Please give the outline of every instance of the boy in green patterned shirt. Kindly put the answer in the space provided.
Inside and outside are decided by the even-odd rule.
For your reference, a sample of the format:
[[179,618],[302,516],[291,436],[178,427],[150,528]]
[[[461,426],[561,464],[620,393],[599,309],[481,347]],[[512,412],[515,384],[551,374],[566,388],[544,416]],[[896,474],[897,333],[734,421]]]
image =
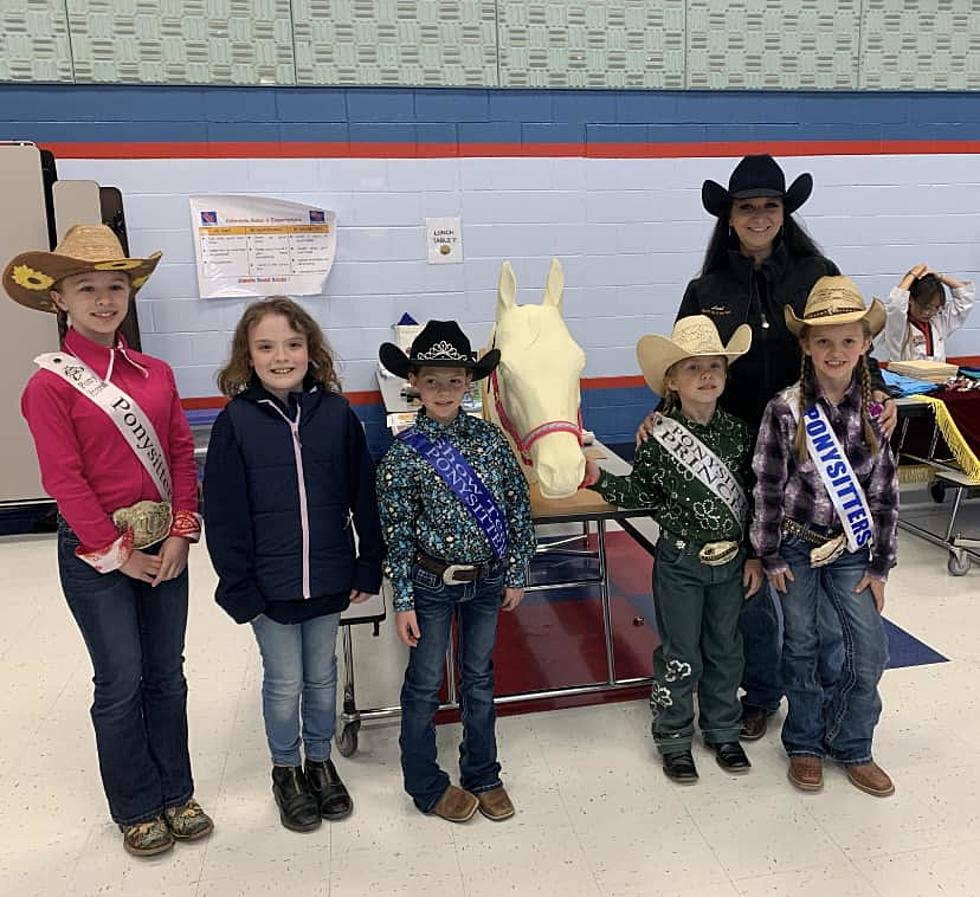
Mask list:
[[764,580],[760,561],[747,558],[741,545],[747,525],[746,481],[751,467],[753,443],[747,425],[716,406],[725,385],[728,364],[749,350],[752,330],[745,324],[737,329],[726,347],[709,317],[699,315],[678,319],[671,337],[644,336],[637,345],[638,359],[648,386],[664,398],[663,411],[655,416],[652,437],[638,448],[630,476],[613,476],[587,461],[586,485],[619,507],[653,507],[660,530],[652,581],[660,643],[653,655],[652,730],[667,776],[678,782],[695,782],[698,776],[691,752],[695,688],[698,696],[700,730],[722,768],[732,772],[746,772],[751,765],[739,743],[741,707],[737,696],[743,662],[738,620],[743,597],[752,597]]

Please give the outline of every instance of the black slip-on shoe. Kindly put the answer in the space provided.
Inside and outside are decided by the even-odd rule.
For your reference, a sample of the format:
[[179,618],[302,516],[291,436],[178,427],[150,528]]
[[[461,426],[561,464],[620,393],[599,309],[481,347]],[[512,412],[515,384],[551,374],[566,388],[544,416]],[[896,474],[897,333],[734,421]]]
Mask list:
[[677,752],[663,755],[663,769],[666,775],[671,779],[678,782],[691,784],[698,780],[698,773],[690,750]]

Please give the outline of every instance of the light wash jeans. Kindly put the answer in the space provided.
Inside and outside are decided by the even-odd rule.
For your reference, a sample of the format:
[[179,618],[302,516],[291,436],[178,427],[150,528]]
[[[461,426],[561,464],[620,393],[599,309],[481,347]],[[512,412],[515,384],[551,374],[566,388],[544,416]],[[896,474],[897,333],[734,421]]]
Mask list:
[[[809,567],[810,544],[792,536],[783,539],[781,554],[790,565],[795,579],[781,597],[784,620],[782,671],[789,707],[781,736],[788,755],[828,756],[847,766],[872,760],[872,738],[882,707],[877,687],[888,661],[888,646],[883,624],[869,588],[856,595],[853,590],[867,569],[868,551],[847,553],[830,565],[815,569]],[[819,619],[821,605],[829,604],[839,619],[843,643],[843,661],[839,678],[827,692],[819,679],[820,645]]]
[[[741,685],[745,692],[741,699],[743,707],[761,708],[771,714],[778,710],[784,692],[782,674],[783,617],[779,594],[767,582],[754,597],[743,603],[739,619],[739,630],[743,641],[744,668]],[[836,612],[829,602],[822,602],[818,608],[818,618],[820,633],[820,653],[819,676],[824,689],[829,692],[840,675],[843,662],[843,644],[840,624]]]
[[[262,690],[263,713],[267,738],[273,763],[277,765],[301,766],[300,745],[302,741],[306,758],[315,762],[329,759],[336,725],[336,684],[337,680],[336,639],[340,613],[320,616],[301,623],[280,624],[262,614],[251,623],[262,655],[264,670]],[[302,710],[302,731],[299,723]]]

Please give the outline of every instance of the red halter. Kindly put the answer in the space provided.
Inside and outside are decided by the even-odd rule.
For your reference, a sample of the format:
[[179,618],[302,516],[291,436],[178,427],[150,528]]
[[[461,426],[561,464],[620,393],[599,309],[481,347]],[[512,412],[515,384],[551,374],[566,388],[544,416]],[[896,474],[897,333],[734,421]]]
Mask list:
[[493,396],[494,406],[501,425],[511,438],[517,448],[523,462],[528,467],[532,466],[530,455],[530,449],[536,441],[552,433],[565,432],[575,435],[580,445],[582,444],[582,425],[581,410],[579,410],[577,424],[562,420],[546,421],[531,430],[522,438],[507,414],[500,397],[500,391],[496,369],[490,374],[489,383],[489,391]]

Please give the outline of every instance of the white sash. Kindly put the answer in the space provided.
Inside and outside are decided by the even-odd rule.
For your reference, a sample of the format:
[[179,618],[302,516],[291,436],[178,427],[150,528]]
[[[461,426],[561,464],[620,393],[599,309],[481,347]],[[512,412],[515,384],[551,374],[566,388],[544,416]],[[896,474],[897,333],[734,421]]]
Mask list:
[[45,353],[33,359],[38,366],[57,375],[75,388],[104,412],[123,436],[136,456],[152,479],[163,501],[169,502],[172,496],[171,475],[157,434],[150,420],[132,397],[115,385],[102,379],[79,359],[65,352]]
[[[803,414],[803,419],[808,452],[815,465],[822,482],[833,504],[846,536],[849,552],[854,552],[870,543],[874,533],[873,519],[862,487],[840,443],[821,406],[817,403]],[[799,423],[799,384],[787,391],[787,401],[795,419]]]
[[740,527],[744,526],[748,508],[746,495],[731,471],[723,461],[698,438],[677,421],[658,413],[654,417],[652,432],[653,437],[675,461],[688,471],[725,505]]

